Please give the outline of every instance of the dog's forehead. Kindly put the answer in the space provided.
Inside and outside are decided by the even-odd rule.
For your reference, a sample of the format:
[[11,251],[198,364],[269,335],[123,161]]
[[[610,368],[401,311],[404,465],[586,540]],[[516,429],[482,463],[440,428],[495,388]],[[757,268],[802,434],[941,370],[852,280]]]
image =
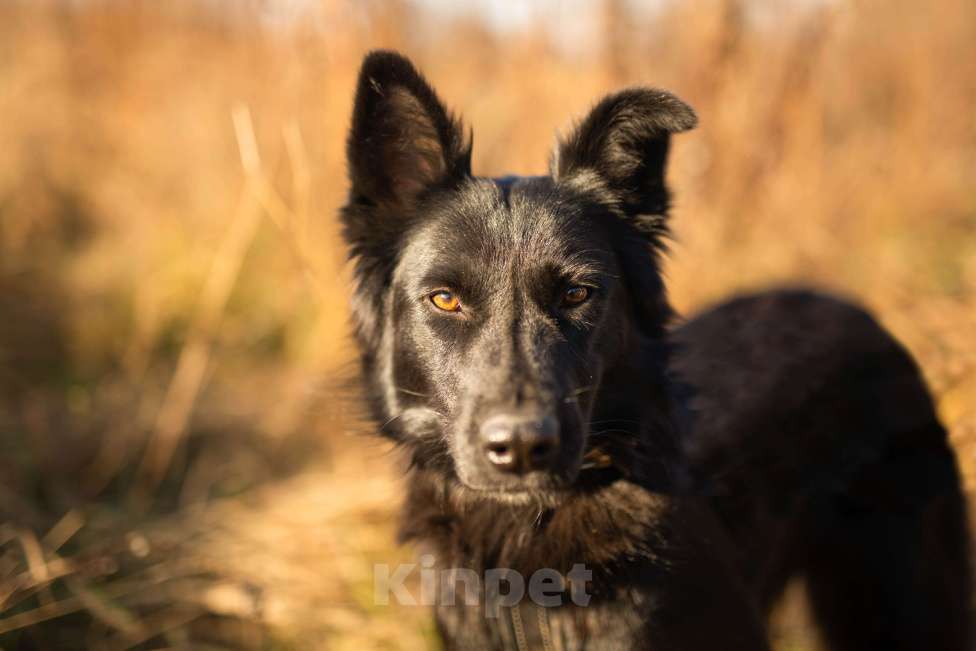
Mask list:
[[602,229],[586,215],[583,207],[548,177],[508,177],[499,179],[472,178],[456,191],[442,197],[427,208],[420,224],[407,241],[401,255],[396,278],[419,289],[426,279],[434,277],[469,286],[500,286],[517,278],[536,279],[557,274],[561,276],[592,277],[616,273],[616,264],[611,245]]
[[593,233],[588,234],[578,207],[561,195],[560,190],[549,177],[504,177],[497,179],[476,178],[466,184],[452,200],[443,206],[429,233],[434,238],[430,241],[445,252],[461,249],[474,256],[486,256],[492,260],[517,254],[542,259],[555,255],[571,253],[585,242],[593,243]]

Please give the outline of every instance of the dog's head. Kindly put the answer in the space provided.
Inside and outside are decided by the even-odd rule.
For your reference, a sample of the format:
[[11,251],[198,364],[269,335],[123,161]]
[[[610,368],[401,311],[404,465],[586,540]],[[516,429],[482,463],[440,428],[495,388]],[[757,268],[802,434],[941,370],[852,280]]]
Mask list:
[[643,366],[648,345],[662,340],[670,312],[657,266],[669,200],[664,176],[671,134],[693,128],[696,116],[686,104],[667,92],[638,87],[605,97],[556,149],[549,176],[487,179],[471,175],[471,139],[408,60],[391,52],[368,54],[361,69],[347,151],[352,192],[341,214],[356,273],[352,309],[375,416],[385,433],[413,449],[414,461],[487,496],[557,495],[577,484],[581,467],[598,466],[606,450],[596,438],[610,431],[636,437],[634,425],[614,427],[656,397],[633,391],[653,371]]

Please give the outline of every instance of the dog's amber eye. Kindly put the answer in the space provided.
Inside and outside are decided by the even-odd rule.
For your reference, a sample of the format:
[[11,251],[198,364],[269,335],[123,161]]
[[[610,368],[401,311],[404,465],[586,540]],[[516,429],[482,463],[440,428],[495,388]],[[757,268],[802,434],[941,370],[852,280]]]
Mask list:
[[575,286],[566,290],[563,295],[563,304],[566,306],[576,306],[586,301],[590,294],[590,290],[588,288],[580,286]]
[[441,290],[434,293],[429,297],[434,306],[443,311],[452,312],[458,312],[461,308],[460,301],[455,295],[448,291]]

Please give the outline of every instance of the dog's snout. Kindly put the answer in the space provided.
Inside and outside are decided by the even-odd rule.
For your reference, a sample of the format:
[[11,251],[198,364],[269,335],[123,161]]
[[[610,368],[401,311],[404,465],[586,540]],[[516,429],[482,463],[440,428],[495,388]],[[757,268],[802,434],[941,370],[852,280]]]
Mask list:
[[559,424],[553,416],[528,416],[512,414],[501,414],[492,417],[485,421],[480,430],[482,450],[489,463],[498,470],[506,473],[523,474],[533,471],[549,469],[556,455],[559,445]]

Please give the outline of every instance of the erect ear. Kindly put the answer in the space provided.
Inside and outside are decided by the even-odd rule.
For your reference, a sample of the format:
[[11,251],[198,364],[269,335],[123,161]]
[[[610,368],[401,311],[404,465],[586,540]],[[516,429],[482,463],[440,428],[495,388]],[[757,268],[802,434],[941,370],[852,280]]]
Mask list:
[[371,358],[379,344],[381,307],[397,256],[398,242],[411,220],[417,217],[416,205],[420,196],[438,188],[446,188],[458,183],[470,174],[470,141],[465,139],[460,122],[449,113],[430,86],[407,59],[393,52],[375,51],[366,56],[361,67],[347,147],[348,168],[351,185],[349,199],[340,212],[344,237],[355,265],[355,281],[357,289],[352,298],[353,318],[367,357]]
[[[633,88],[609,96],[600,101],[566,139],[560,141],[551,164],[551,173],[558,183],[571,185],[610,206],[636,228],[643,238],[621,238],[621,258],[643,329],[654,338],[663,337],[665,325],[671,314],[657,261],[657,253],[662,247],[661,236],[667,232],[666,218],[671,198],[665,180],[671,134],[692,129],[697,121],[694,110],[670,93],[656,89]],[[647,264],[649,249],[652,254],[652,264]]]
[[576,184],[587,190],[599,193],[603,199],[634,220],[634,225],[653,236],[665,228],[664,222],[669,206],[670,197],[665,181],[665,175],[671,134],[688,130],[696,126],[697,118],[690,106],[666,91],[644,88],[632,88],[608,96],[599,102],[567,138],[559,142],[551,166],[551,172],[556,181]]
[[428,83],[407,59],[391,51],[374,51],[365,57],[360,71],[351,128],[347,144],[347,155],[351,186],[351,203],[406,207],[426,190],[460,180],[470,173],[470,141],[465,139],[461,123],[449,113]]

